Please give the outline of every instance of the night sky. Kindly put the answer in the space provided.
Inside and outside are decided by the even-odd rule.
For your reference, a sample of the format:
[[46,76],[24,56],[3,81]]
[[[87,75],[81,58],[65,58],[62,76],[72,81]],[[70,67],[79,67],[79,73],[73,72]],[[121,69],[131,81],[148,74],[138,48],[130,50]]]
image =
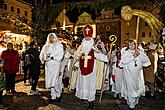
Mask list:
[[[96,16],[94,11],[93,9],[92,11],[90,6],[86,6],[88,7],[84,7],[79,10],[76,6],[74,9],[70,10],[68,10],[66,14],[70,19],[71,22],[77,22],[78,18],[79,15],[85,11],[86,12],[92,15],[92,19],[95,20],[96,18]],[[80,2],[95,1],[96,3],[96,0],[52,0],[52,4],[57,4],[62,3],[66,2],[64,3],[73,2]],[[29,3],[32,3],[33,5],[34,1],[35,0],[22,0]],[[41,0],[37,0],[38,4],[39,2],[40,4]],[[51,1],[49,0],[42,0],[44,1]],[[99,14],[100,16],[100,13]]]

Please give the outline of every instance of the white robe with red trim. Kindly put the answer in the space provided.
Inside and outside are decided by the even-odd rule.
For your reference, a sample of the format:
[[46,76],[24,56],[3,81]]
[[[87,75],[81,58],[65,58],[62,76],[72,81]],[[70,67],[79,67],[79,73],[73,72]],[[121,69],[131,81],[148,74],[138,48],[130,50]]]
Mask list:
[[[96,86],[96,60],[94,60],[94,63],[93,72],[89,74],[84,76],[84,75],[81,74],[80,68],[79,68],[78,73],[77,83],[76,88],[76,96],[81,99],[88,100],[90,102],[95,100]],[[99,60],[104,62],[108,62],[108,60],[107,56],[101,53],[94,52],[94,54],[95,58]],[[74,65],[78,67],[79,67],[79,66],[79,62],[78,62]]]

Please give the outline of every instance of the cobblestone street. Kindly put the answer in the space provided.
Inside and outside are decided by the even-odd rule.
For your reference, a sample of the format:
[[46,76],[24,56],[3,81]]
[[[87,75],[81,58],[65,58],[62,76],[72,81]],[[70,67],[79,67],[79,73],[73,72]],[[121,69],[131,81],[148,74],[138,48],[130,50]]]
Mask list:
[[[50,92],[44,88],[44,80],[40,80],[39,82],[38,89],[41,94],[42,95],[38,95],[32,96],[28,95],[28,93],[30,90],[30,86],[25,86],[24,87],[23,82],[18,82],[16,85],[16,89],[17,93],[13,95],[4,95],[3,101],[6,107],[7,105],[8,109],[9,110],[86,110],[88,105],[88,103],[86,102],[82,102],[72,94],[63,94],[61,103],[56,105],[50,104],[49,105]],[[99,97],[99,96],[96,97],[95,106],[93,110],[128,110],[128,107],[125,100],[123,99],[114,99],[111,92],[107,91],[104,95],[101,103],[98,103]],[[141,96],[139,105],[137,106],[135,110],[165,110],[165,95],[161,93],[156,93],[156,97],[154,99],[150,97],[142,97]]]

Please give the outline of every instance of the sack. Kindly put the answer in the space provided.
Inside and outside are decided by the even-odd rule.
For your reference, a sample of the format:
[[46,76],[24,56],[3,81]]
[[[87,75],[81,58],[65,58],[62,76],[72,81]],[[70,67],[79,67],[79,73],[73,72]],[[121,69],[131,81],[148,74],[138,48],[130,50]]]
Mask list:
[[5,88],[5,83],[4,76],[2,75],[0,75],[0,91],[4,90]]

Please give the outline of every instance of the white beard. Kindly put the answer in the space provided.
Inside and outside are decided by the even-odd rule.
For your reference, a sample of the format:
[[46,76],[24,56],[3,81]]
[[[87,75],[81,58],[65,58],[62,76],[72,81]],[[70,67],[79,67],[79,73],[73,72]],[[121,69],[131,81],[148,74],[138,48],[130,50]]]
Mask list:
[[91,40],[87,40],[83,39],[81,46],[82,44],[82,51],[84,54],[88,54],[91,50],[93,46],[94,42],[94,40],[92,38]]

